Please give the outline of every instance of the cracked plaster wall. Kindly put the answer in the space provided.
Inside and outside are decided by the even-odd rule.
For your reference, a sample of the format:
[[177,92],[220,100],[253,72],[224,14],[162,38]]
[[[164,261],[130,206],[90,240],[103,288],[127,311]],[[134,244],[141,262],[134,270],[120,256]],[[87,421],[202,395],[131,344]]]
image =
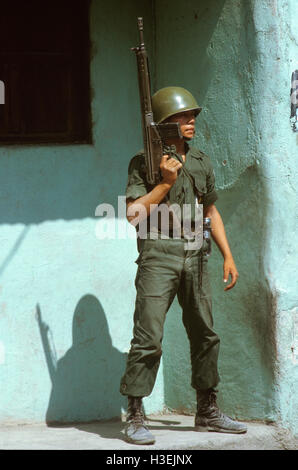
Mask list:
[[[224,410],[243,419],[278,420],[297,433],[297,282],[297,191],[297,137],[289,127],[289,95],[291,74],[298,64],[296,1],[184,0],[159,0],[155,2],[138,0],[130,3],[117,2],[117,16],[113,4],[93,1],[91,20],[92,57],[91,66],[94,146],[58,146],[1,148],[1,218],[0,379],[5,384],[0,400],[0,421],[32,422],[46,419],[79,420],[109,418],[120,414],[125,404],[117,392],[119,379],[131,338],[136,250],[135,240],[96,240],[94,210],[101,201],[117,205],[117,196],[124,193],[127,165],[131,155],[141,147],[141,128],[135,128],[139,113],[135,59],[128,49],[136,44],[136,16],[144,15],[155,88],[172,84],[190,88],[204,108],[199,119],[195,144],[211,156],[215,170],[219,195],[218,207],[222,213],[240,275],[238,287],[225,295],[222,290],[221,259],[215,247],[210,264],[214,297],[215,326],[222,338],[220,368],[222,379],[219,398]],[[170,408],[195,409],[194,393],[190,386],[189,352],[179,309],[175,302],[167,318],[163,360],[153,395],[146,400],[146,412],[158,412],[165,405]]]
[[[173,84],[183,86],[193,92],[203,109],[197,123],[196,145],[211,156],[215,171],[219,198],[217,206],[223,216],[228,236],[240,275],[237,287],[228,293],[222,291],[222,262],[218,251],[215,247],[210,265],[214,298],[215,327],[221,337],[220,371],[222,379],[219,397],[222,407],[229,413],[240,418],[277,420],[297,433],[297,392],[298,376],[297,355],[297,137],[290,128],[290,80],[292,71],[297,67],[297,14],[294,1],[239,2],[234,0],[218,1],[194,1],[176,2],[165,0],[156,3],[157,45],[157,88]],[[165,338],[164,370],[165,400],[169,407],[195,408],[194,394],[189,385],[190,368],[188,364],[186,336],[180,324],[180,308],[175,304],[167,319],[169,331]]]

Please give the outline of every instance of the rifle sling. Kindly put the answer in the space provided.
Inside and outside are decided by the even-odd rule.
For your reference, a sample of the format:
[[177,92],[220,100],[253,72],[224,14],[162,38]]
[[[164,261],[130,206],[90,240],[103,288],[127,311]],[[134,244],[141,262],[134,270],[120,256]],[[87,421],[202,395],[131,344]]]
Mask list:
[[200,193],[199,192],[196,187],[195,184],[194,178],[185,167],[185,165],[180,155],[176,154],[176,156],[178,159],[182,164],[182,170],[186,176],[187,176],[191,183],[194,191],[194,194],[196,195],[199,205],[202,201],[202,194]]

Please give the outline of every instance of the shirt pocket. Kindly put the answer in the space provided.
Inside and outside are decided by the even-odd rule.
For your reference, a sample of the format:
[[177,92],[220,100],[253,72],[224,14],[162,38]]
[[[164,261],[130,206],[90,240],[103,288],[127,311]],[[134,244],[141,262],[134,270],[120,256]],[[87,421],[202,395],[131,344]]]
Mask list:
[[203,196],[207,193],[206,180],[203,179],[199,177],[195,177],[195,185],[196,189],[199,194],[199,195]]

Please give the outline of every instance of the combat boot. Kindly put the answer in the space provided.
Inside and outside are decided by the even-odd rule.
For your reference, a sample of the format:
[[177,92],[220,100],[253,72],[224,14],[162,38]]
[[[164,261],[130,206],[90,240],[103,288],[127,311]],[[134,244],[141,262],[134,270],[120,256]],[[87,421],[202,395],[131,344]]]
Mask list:
[[125,440],[131,443],[143,445],[146,444],[155,444],[155,438],[145,425],[144,418],[142,403],[142,397],[134,397],[128,396],[128,406],[126,423],[125,432]]
[[197,412],[195,418],[195,431],[213,431],[225,433],[241,434],[247,432],[247,427],[242,423],[236,421],[227,416],[220,411],[216,402],[216,391],[213,389],[206,390],[197,390]]

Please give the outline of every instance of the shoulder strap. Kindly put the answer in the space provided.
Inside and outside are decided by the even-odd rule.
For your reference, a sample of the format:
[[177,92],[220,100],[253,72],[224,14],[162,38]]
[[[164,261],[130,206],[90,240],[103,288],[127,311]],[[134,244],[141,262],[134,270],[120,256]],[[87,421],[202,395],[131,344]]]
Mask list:
[[195,182],[193,177],[185,167],[185,165],[180,155],[178,154],[176,154],[177,157],[179,161],[183,164],[182,169],[182,170],[187,177],[190,181],[192,185],[194,192],[198,200],[199,205],[202,201],[202,196],[203,194],[198,191],[195,185]]

